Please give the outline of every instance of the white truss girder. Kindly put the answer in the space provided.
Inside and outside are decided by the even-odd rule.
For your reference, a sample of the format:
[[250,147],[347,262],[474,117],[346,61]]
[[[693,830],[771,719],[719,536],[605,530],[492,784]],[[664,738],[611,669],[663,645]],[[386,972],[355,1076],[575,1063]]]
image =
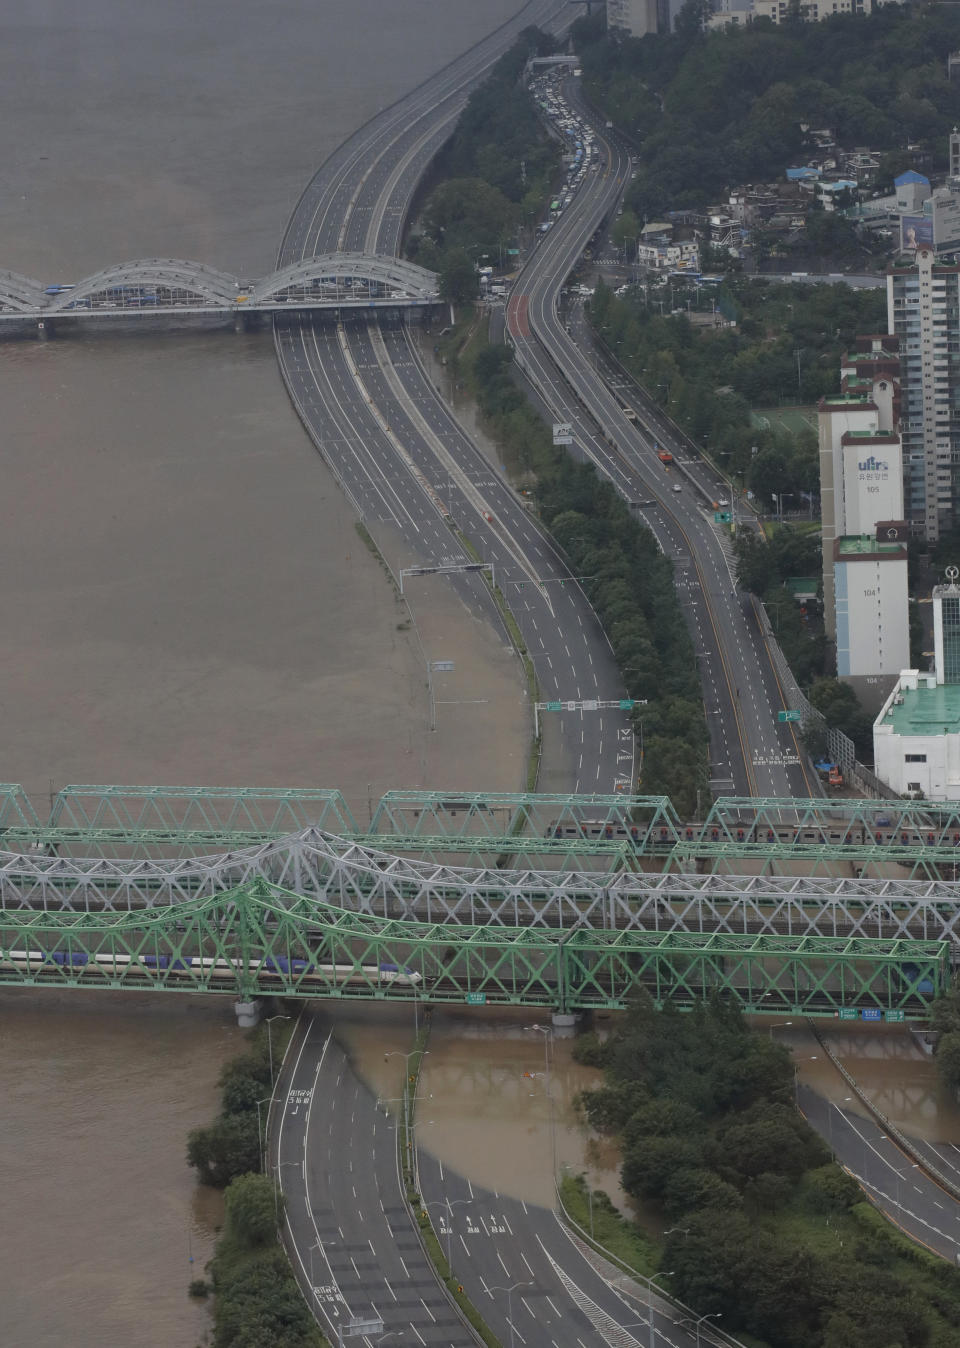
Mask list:
[[947,940],[960,947],[960,884],[946,881],[754,875],[576,872],[460,867],[396,855],[340,838],[312,827],[286,837],[207,857],[124,860],[0,852],[0,907],[57,910],[114,910],[173,905],[262,878],[292,891],[375,916],[480,925],[575,927],[762,934],[817,935]]

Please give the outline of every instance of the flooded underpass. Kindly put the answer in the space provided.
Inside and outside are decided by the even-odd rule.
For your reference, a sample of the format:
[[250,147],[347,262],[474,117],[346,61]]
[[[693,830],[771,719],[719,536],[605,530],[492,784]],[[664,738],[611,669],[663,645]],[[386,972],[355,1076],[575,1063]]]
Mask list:
[[[621,1207],[625,1202],[618,1180],[619,1158],[615,1147],[593,1136],[580,1119],[575,1104],[577,1093],[601,1082],[601,1072],[573,1061],[574,1039],[545,1034],[533,1026],[550,1027],[550,1011],[496,1008],[463,1010],[437,1007],[433,1013],[429,1042],[419,1081],[416,1114],[417,1145],[482,1188],[544,1206],[552,1206],[554,1167],[585,1174],[593,1187],[604,1189]],[[325,1017],[348,1052],[358,1073],[394,1111],[403,1084],[404,1064],[399,1054],[409,1053],[414,1039],[413,1015],[375,1006],[340,1007]],[[550,1095],[546,1091],[549,1069]]]

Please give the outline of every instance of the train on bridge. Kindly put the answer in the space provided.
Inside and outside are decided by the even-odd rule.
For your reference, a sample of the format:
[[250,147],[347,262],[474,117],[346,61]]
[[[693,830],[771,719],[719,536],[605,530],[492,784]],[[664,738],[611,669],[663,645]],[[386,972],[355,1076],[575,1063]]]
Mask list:
[[660,824],[650,827],[642,823],[627,824],[601,819],[552,821],[545,832],[548,838],[613,841],[622,840],[647,850],[651,848],[674,849],[678,844],[731,843],[755,845],[821,846],[859,848],[877,846],[912,849],[943,848],[960,849],[960,827],[895,827],[892,817],[880,815],[874,827],[834,818],[817,824],[809,822],[772,824],[765,820],[732,820],[685,823],[675,826]]

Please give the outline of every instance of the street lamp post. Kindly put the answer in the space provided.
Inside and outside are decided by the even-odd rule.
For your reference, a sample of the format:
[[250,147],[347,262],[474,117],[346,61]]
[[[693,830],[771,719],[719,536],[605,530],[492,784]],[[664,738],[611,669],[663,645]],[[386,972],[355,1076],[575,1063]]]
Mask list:
[[293,1165],[303,1169],[305,1163],[298,1161],[279,1161],[277,1167],[277,1177],[274,1187],[275,1213],[275,1220],[279,1228],[279,1198],[282,1193],[281,1172],[283,1167]]
[[795,1103],[799,1103],[799,1067],[801,1061],[817,1061],[817,1055],[811,1055],[807,1058],[801,1059],[794,1059],[793,1065],[794,1071]]
[[[261,1117],[261,1104],[272,1101],[272,1095],[264,1098],[257,1101],[258,1133],[261,1171],[265,1173],[264,1138]],[[268,1113],[268,1122],[269,1120],[269,1111]]]
[[654,1348],[654,1338],[653,1299],[653,1290],[658,1278],[673,1276],[673,1271],[665,1271],[652,1276],[648,1280],[648,1309],[649,1331],[649,1342],[650,1348]]
[[[832,1130],[832,1112],[835,1108],[842,1116],[843,1112],[840,1104],[831,1100],[828,1112],[828,1123],[829,1143],[831,1151],[833,1151]],[[853,1097],[844,1097],[842,1103],[844,1104],[852,1102]]]
[[694,1322],[691,1320],[683,1320],[678,1322],[678,1325],[687,1324],[694,1324],[697,1348],[700,1348],[701,1340],[700,1331],[700,1327],[703,1322],[710,1318],[722,1318],[722,1313],[718,1312],[712,1312],[702,1316]]
[[552,1173],[555,1178],[557,1168],[556,1149],[556,1136],[554,1110],[550,1084],[550,1061],[553,1043],[554,1028],[536,1024],[526,1027],[529,1031],[541,1033],[544,1037],[545,1067],[545,1091],[548,1103],[551,1140],[551,1151]]
[[515,1348],[515,1338],[512,1314],[512,1293],[516,1288],[526,1286],[528,1287],[534,1284],[529,1281],[520,1281],[508,1287],[497,1286],[488,1288],[491,1294],[496,1291],[506,1291],[508,1299],[508,1322],[510,1329],[510,1348]]
[[402,1056],[405,1060],[405,1069],[404,1086],[402,1100],[404,1107],[404,1129],[409,1135],[409,1111],[408,1106],[409,1088],[409,1065],[410,1059],[420,1053],[421,1057],[429,1055],[429,1050],[422,1050],[416,1049],[407,1054],[400,1051],[391,1051],[384,1054],[384,1062],[388,1060],[390,1056]]
[[314,1251],[321,1248],[320,1241],[318,1240],[309,1248],[310,1264],[311,1296],[317,1303],[319,1309],[319,1302],[316,1291],[316,1283],[314,1271]]
[[272,1017],[267,1018],[265,1022],[267,1026],[268,1042],[268,1051],[270,1074],[271,1086],[273,1089],[274,1081],[274,1076],[272,1050],[272,1038],[271,1025],[273,1021],[278,1019],[287,1020],[291,1018],[289,1015],[279,1014]]

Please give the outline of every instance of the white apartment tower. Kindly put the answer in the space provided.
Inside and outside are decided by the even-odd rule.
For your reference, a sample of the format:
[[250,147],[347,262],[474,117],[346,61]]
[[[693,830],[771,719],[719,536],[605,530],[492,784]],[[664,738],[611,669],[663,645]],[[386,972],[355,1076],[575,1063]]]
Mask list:
[[901,432],[904,462],[905,516],[913,533],[935,543],[942,531],[953,527],[960,517],[960,379],[953,374],[960,354],[960,266],[936,263],[933,248],[919,247],[912,262],[892,265],[887,274],[888,329],[900,339]]
[[907,527],[903,520],[903,470],[900,437],[896,430],[899,406],[897,339],[885,333],[857,338],[856,349],[843,359],[841,394],[820,400],[818,420],[822,511],[825,630],[836,646],[837,676],[850,681],[867,704],[880,705],[888,687],[909,661],[909,621],[907,575]]

